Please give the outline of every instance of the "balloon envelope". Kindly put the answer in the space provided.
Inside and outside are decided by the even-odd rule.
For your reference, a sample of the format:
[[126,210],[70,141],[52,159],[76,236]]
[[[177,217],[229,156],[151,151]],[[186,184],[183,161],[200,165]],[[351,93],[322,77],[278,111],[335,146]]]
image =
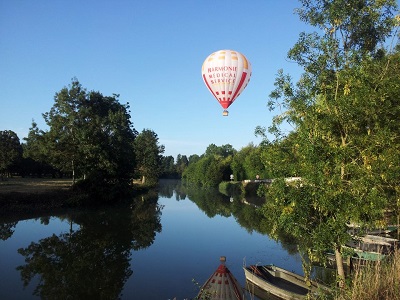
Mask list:
[[207,87],[225,110],[229,107],[246,87],[251,77],[251,64],[244,55],[236,51],[230,50],[219,50],[208,56],[204,62],[202,68],[202,77]]

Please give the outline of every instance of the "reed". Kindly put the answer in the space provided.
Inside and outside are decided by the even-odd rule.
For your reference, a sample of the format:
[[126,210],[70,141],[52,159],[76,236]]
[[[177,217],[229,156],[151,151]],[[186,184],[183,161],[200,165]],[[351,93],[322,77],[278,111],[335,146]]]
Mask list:
[[334,300],[400,300],[400,252],[398,249],[389,259],[385,261],[364,266],[356,266],[352,276],[351,281],[347,288],[339,291]]

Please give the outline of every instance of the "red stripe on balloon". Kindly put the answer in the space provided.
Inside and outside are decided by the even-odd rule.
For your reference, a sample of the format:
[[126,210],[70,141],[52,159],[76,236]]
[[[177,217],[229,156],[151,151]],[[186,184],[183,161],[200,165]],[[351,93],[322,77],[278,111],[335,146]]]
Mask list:
[[[206,78],[205,74],[203,74],[203,79],[205,83],[210,91],[218,101],[218,98],[216,94],[215,94],[210,86],[207,81]],[[218,92],[217,93],[218,95]]]
[[233,94],[232,99],[235,99],[237,95],[237,94],[240,90],[246,78],[247,74],[248,73],[244,72],[243,71],[241,79],[237,88],[234,95]]

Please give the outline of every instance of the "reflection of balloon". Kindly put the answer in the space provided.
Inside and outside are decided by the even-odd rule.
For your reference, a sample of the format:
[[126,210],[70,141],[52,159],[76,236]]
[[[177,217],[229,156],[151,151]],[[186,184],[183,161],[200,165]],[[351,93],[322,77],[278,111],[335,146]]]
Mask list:
[[226,110],[235,100],[245,88],[250,80],[251,72],[251,64],[244,55],[236,51],[230,50],[220,50],[209,55],[204,62],[202,68],[202,74],[205,84],[224,109],[223,115],[228,116],[228,111]]

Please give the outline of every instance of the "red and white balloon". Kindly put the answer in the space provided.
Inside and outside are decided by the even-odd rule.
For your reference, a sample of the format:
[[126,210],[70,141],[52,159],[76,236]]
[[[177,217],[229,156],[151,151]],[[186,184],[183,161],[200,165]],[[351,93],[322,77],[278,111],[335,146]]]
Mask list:
[[206,85],[210,91],[224,109],[223,115],[227,117],[228,113],[227,108],[231,105],[246,87],[251,77],[251,64],[244,55],[239,52],[231,50],[220,50],[209,55],[204,62],[202,68],[202,76]]

